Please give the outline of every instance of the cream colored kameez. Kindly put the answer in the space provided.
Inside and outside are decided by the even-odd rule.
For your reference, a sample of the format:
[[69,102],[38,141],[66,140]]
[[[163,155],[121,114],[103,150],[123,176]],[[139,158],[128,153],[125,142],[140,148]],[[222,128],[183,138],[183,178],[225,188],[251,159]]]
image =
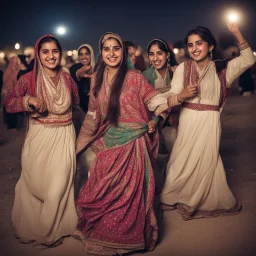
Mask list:
[[[167,166],[167,172],[165,184],[161,194],[161,202],[167,205],[172,206],[176,204],[184,219],[217,216],[223,214],[233,214],[238,212],[237,206],[237,202],[227,184],[225,172],[219,151],[221,132],[220,115],[220,111],[197,111],[187,108],[182,108],[179,120],[178,135]],[[219,105],[220,93],[220,81],[217,74],[214,62],[212,62],[203,70],[197,68],[201,82],[201,104]],[[248,68],[254,64],[255,60],[251,49],[248,48],[241,51],[241,55],[228,63],[226,75],[227,86],[230,86],[235,79]],[[179,94],[184,88],[184,62],[177,67],[173,77],[171,89],[168,93]],[[193,103],[198,103],[198,98],[196,97],[187,101]]]
[[71,107],[71,94],[70,90],[64,83],[64,77],[60,74],[60,79],[57,87],[51,82],[49,77],[39,71],[38,78],[43,84],[37,83],[39,97],[44,97],[49,112],[46,117],[39,117],[33,118],[33,113],[29,118],[29,128],[23,148],[22,155],[22,169],[20,178],[15,189],[15,198],[12,213],[12,220],[16,235],[20,241],[26,243],[34,241],[38,244],[50,245],[64,236],[72,234],[75,230],[77,222],[77,216],[75,207],[73,181],[76,167],[75,144],[75,131],[71,120],[72,116]]

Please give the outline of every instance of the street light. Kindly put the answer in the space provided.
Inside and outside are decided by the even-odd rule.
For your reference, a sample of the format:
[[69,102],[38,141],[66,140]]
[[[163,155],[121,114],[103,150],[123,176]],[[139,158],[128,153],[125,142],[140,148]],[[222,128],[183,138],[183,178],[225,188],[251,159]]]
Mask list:
[[231,23],[236,23],[240,21],[240,16],[238,12],[234,11],[229,11],[227,14],[227,21]]
[[173,49],[174,54],[178,54],[179,53],[179,49],[178,48],[174,48],[174,51]]
[[18,43],[16,43],[14,47],[15,47],[16,50],[19,50],[20,48],[20,44]]
[[59,35],[63,35],[66,34],[66,28],[64,26],[60,26],[56,29],[58,30],[56,30]]
[[0,54],[0,58],[4,58],[5,56],[4,52],[1,52]]

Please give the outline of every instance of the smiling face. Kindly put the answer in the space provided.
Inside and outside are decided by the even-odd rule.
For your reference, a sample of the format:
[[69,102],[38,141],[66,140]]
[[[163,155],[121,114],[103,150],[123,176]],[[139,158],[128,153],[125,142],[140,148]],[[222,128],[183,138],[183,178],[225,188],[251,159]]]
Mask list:
[[79,61],[84,65],[87,66],[85,65],[90,65],[91,61],[91,54],[89,50],[87,49],[89,48],[83,47],[79,50],[78,57]]
[[197,34],[193,34],[188,37],[187,48],[189,54],[192,59],[199,63],[208,62],[210,59],[209,52],[213,50],[213,46],[209,46],[209,44],[205,41]]
[[106,65],[110,68],[118,68],[122,60],[123,56],[122,57],[123,53],[122,48],[120,44],[117,40],[113,38],[109,38],[103,43],[102,50],[102,58]]
[[51,75],[56,72],[61,60],[61,56],[60,51],[57,46],[55,42],[47,42],[43,43],[39,51],[39,56],[41,63],[45,70],[47,74]]
[[166,69],[167,65],[167,60],[169,57],[169,53],[167,53],[161,50],[157,44],[152,44],[150,48],[148,54],[149,60],[151,64],[152,64],[154,68],[158,70],[165,69]]

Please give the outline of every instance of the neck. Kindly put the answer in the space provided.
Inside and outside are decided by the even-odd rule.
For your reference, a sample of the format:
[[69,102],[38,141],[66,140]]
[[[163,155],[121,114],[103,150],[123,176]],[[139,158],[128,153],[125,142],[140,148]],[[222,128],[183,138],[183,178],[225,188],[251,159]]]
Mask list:
[[157,70],[163,79],[164,79],[166,73],[167,67],[168,66],[163,66],[162,68]]
[[55,77],[57,75],[58,71],[57,69],[52,70],[50,69],[44,69],[45,73],[50,77]]
[[204,69],[210,62],[212,60],[208,57],[204,59],[196,62],[198,65],[200,69]]
[[113,78],[115,75],[118,69],[119,68],[107,67],[107,73],[108,71],[107,78],[109,82],[110,80],[110,83],[113,79]]

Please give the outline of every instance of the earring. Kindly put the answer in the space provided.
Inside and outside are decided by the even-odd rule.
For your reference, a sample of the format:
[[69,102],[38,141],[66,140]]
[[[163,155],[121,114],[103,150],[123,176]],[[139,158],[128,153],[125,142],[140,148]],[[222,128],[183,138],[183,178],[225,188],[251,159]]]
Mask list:
[[208,51],[210,52],[210,58],[212,61],[212,51]]

